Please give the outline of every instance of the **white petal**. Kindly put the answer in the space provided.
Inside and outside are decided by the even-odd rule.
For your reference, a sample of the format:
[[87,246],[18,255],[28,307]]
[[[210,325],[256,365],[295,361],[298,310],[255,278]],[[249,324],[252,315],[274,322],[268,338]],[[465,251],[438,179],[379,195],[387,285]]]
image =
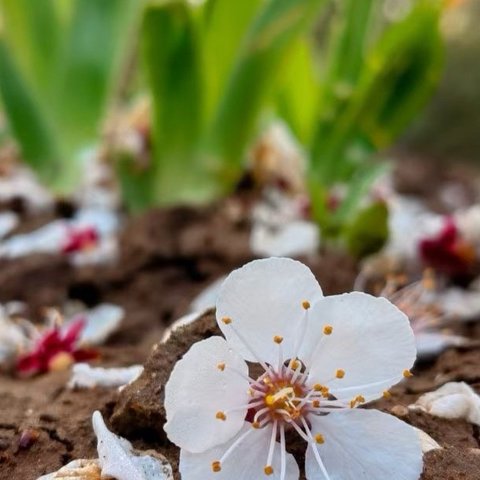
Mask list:
[[445,313],[451,317],[466,321],[477,319],[480,314],[480,295],[478,291],[465,289],[456,287],[452,287],[441,290],[438,294],[438,299],[436,299]]
[[441,332],[418,332],[415,336],[418,358],[423,359],[434,357],[441,353],[442,351],[451,346],[458,346],[467,345],[471,342],[468,338],[449,334]]
[[100,473],[99,461],[96,459],[78,459],[80,460],[75,460],[62,467],[56,472],[41,476],[36,480],[62,480],[77,479],[79,480],[100,478]]
[[417,408],[436,416],[451,419],[463,419],[472,423],[480,426],[480,398],[470,386],[463,382],[449,382],[435,391],[424,394],[417,400],[415,404],[409,407],[413,409]]
[[[317,347],[311,358],[309,382],[328,385],[332,394],[342,399],[360,395],[371,400],[380,396],[383,391],[402,380],[404,370],[411,368],[415,360],[416,352],[414,336],[407,318],[401,311],[387,300],[358,292],[328,297],[312,307],[310,317],[311,328],[306,335],[310,342],[316,341]],[[331,335],[318,337],[318,325],[329,324],[333,329]],[[335,374],[338,369],[344,370],[345,374],[341,379],[335,378]]]
[[75,321],[80,318],[84,318],[86,323],[81,336],[81,343],[89,345],[102,345],[112,333],[117,329],[124,317],[125,313],[123,308],[113,304],[102,304],[92,309],[75,315],[70,321]]
[[274,228],[268,225],[258,223],[253,226],[250,238],[250,248],[255,255],[264,257],[277,256],[289,256],[294,257],[302,255],[309,255],[316,252],[320,244],[319,227],[314,223],[302,220],[296,220],[288,223],[280,225]]
[[[384,480],[391,477],[397,480],[418,480],[422,471],[422,451],[418,435],[412,427],[392,416],[374,410],[352,409],[330,414],[326,416],[311,418],[313,435],[320,433],[324,438],[324,443],[315,447],[318,451],[331,480]],[[314,456],[310,446],[306,455],[306,476],[308,480],[325,480]]]
[[56,220],[34,231],[28,233],[16,235],[9,238],[0,244],[0,257],[16,258],[35,253],[56,253],[60,251],[66,235],[69,223],[65,220]]
[[107,477],[112,477],[118,480],[173,480],[173,476],[171,467],[166,460],[147,455],[137,455],[132,449],[131,443],[109,431],[104,422],[101,413],[97,411],[93,413],[92,421],[94,430],[97,437],[97,448],[100,464],[102,471],[102,478]]
[[[280,480],[281,463],[280,444],[276,444],[272,461],[273,473],[267,477],[263,471],[267,461],[271,435],[271,426],[258,430],[252,429],[251,424],[245,424],[237,436],[226,444],[219,446],[200,454],[193,454],[181,449],[180,460],[180,471],[182,480],[255,480],[259,479]],[[223,463],[220,472],[212,472],[212,462],[219,460],[229,447],[238,438],[249,429],[253,431],[241,442],[237,446]],[[299,471],[297,463],[291,454],[286,454],[286,473],[285,480],[299,480]]]
[[[223,338],[216,336],[194,344],[181,360],[175,366],[165,388],[165,406],[167,417],[167,422],[164,427],[169,439],[178,446],[193,452],[202,452],[228,441],[241,429],[248,409],[244,408],[227,413],[224,421],[216,418],[216,412],[225,412],[246,405],[250,398],[247,393],[249,382],[231,368],[248,376],[248,367],[241,357],[231,350]],[[227,367],[222,371],[217,366],[222,363]]]
[[[312,304],[323,296],[321,288],[310,270],[300,262],[285,258],[270,258],[251,262],[229,274],[222,287],[217,303],[217,319],[220,327],[230,345],[247,360],[252,361],[262,360],[275,365],[278,360],[278,345],[273,341],[273,337],[278,335],[284,338],[282,345],[284,356],[288,358],[293,356],[296,342],[305,313],[302,302],[306,300]],[[246,347],[231,327],[235,328],[249,345],[250,349]],[[232,326],[226,325],[221,320],[225,317],[232,318]]]
[[68,388],[90,388],[101,387],[108,388],[124,386],[130,383],[140,376],[143,371],[143,366],[139,365],[134,365],[129,367],[119,368],[110,368],[92,367],[86,363],[78,363],[73,365],[71,378],[68,384]]
[[12,231],[19,223],[19,219],[18,215],[12,212],[6,211],[8,212],[0,212],[0,239],[2,238]]
[[417,434],[419,438],[421,445],[422,453],[428,453],[428,452],[433,450],[442,449],[442,448],[432,437],[422,430],[418,428],[414,427],[413,427]]

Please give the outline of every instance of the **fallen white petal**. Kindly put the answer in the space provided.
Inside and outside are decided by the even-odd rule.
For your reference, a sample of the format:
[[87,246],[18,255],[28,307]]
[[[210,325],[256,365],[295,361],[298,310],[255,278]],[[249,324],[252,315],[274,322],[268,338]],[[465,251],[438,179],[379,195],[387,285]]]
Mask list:
[[124,317],[125,312],[123,308],[112,304],[102,304],[94,308],[85,312],[78,313],[69,320],[66,325],[81,318],[85,320],[86,323],[81,336],[80,340],[82,344],[93,345],[102,345],[112,333],[116,331]]
[[78,267],[89,265],[105,265],[114,263],[118,256],[119,250],[118,239],[113,235],[101,239],[99,243],[93,247],[85,250],[72,253],[70,257],[70,263]]
[[68,229],[68,222],[65,220],[57,220],[32,232],[24,234],[16,235],[4,241],[0,245],[0,257],[15,258],[36,253],[53,253],[60,252],[62,247],[65,236]]
[[102,478],[110,476],[118,480],[173,480],[173,475],[171,466],[165,459],[161,459],[148,455],[138,455],[133,451],[132,446],[128,441],[110,432],[106,426],[100,412],[96,411],[93,415],[92,420],[94,430],[98,440],[97,447],[99,457],[99,461],[102,471]]
[[0,305],[0,369],[3,368],[9,367],[11,362],[14,360],[17,354],[27,343],[27,339],[22,329],[16,324],[9,319],[5,308]]
[[452,287],[440,291],[438,295],[438,300],[442,308],[447,316],[467,321],[480,318],[480,292],[472,290],[468,290],[456,287]]
[[135,365],[123,368],[112,368],[92,367],[86,363],[78,363],[73,365],[71,378],[68,384],[68,388],[85,388],[104,387],[109,388],[114,387],[118,387],[126,385],[138,378],[143,371],[143,366],[139,365]]
[[82,228],[92,227],[102,236],[113,234],[118,231],[120,224],[120,218],[117,212],[113,210],[105,208],[83,208],[77,211],[71,223],[73,227]]
[[0,239],[7,235],[9,233],[18,225],[19,221],[18,215],[12,212],[0,212]]
[[252,252],[256,255],[261,257],[282,256],[294,257],[304,255],[309,255],[314,253],[319,249],[320,241],[319,228],[314,223],[302,220],[295,220],[277,227],[261,224],[254,224],[252,228],[250,239],[250,247]]
[[470,386],[463,382],[449,382],[435,391],[424,394],[412,405],[408,408],[421,410],[433,415],[449,419],[463,419],[469,422],[480,426],[480,398]]
[[417,358],[422,359],[427,359],[436,356],[449,347],[467,346],[471,341],[465,337],[453,335],[447,333],[431,331],[432,332],[420,332],[415,334],[415,338],[417,349]]
[[414,429],[417,433],[420,440],[422,451],[423,454],[427,453],[430,451],[438,449],[442,449],[442,448],[432,437],[422,430],[416,427],[413,427]]
[[71,462],[61,468],[56,472],[41,476],[36,480],[101,480],[101,473],[98,459],[79,459]]

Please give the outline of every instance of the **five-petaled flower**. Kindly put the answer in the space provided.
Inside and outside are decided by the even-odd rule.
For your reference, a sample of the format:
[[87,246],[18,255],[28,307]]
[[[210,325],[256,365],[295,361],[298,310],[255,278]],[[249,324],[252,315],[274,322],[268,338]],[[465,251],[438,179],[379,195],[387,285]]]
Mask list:
[[299,480],[299,468],[295,459],[287,450],[287,433],[296,432],[306,443],[305,472],[307,480],[383,480],[393,474],[397,480],[417,480],[422,470],[422,456],[419,441],[414,429],[394,417],[377,411],[355,408],[388,393],[389,388],[408,375],[415,358],[414,337],[406,316],[387,300],[358,292],[325,297],[309,268],[298,262],[283,257],[254,261],[231,273],[222,286],[217,302],[217,321],[225,337],[215,336],[195,344],[176,365],[166,386],[165,403],[167,422],[164,427],[170,440],[181,447],[180,470],[183,480],[250,480],[254,479]]

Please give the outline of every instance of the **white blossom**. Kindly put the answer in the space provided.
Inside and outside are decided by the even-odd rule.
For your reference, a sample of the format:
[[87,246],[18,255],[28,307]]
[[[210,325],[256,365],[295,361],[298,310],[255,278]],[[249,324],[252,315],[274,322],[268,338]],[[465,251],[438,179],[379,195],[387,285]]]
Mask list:
[[[215,336],[195,344],[175,366],[165,390],[166,432],[170,440],[181,448],[180,471],[183,480],[249,480],[268,476],[275,480],[298,480],[300,468],[286,447],[286,432],[295,431],[307,444],[305,471],[308,480],[382,480],[393,472],[397,480],[417,480],[422,470],[422,453],[419,438],[414,429],[392,416],[376,411],[355,408],[385,394],[388,389],[408,375],[415,358],[414,337],[406,316],[387,300],[358,292],[326,297],[309,269],[301,263],[285,258],[272,258],[252,262],[230,274],[222,286],[217,302],[217,322],[225,338]],[[259,371],[249,368],[247,361],[257,364]]]

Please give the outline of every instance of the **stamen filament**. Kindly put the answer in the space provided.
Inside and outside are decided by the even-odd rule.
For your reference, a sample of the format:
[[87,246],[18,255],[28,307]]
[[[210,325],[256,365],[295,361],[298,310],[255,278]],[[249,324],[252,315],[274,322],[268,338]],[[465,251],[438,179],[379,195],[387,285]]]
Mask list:
[[266,468],[269,467],[272,469],[272,465],[273,457],[276,441],[277,431],[278,422],[276,419],[273,424],[271,437],[269,450],[267,459]]
[[270,374],[273,375],[273,373],[271,369],[266,363],[261,360],[248,343],[243,336],[235,327],[232,321],[228,322],[230,323],[223,323],[226,325],[231,328],[234,333],[247,349],[254,358],[257,363],[260,364],[265,371]]
[[306,432],[308,439],[307,441],[313,452],[316,460],[326,479],[327,480],[331,480],[322,461],[316,445],[316,442],[311,432],[305,419],[302,416],[301,420]]
[[228,448],[219,461],[221,465],[228,458],[235,449],[247,436],[251,434],[254,429],[250,428],[245,432]]

